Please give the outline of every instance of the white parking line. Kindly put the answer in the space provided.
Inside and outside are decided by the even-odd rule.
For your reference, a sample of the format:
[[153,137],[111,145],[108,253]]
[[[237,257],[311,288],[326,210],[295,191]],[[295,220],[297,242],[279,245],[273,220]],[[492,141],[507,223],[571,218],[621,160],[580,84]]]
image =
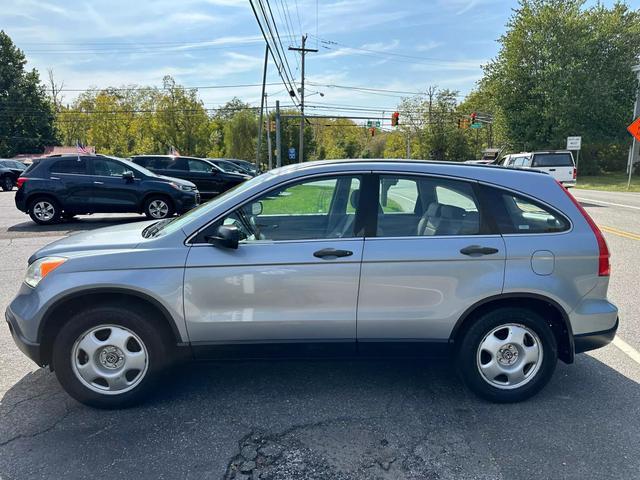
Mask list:
[[639,352],[620,338],[621,337],[617,336],[613,339],[613,345],[615,346],[630,358],[637,363],[640,364],[640,352]]
[[640,206],[633,206],[629,205],[610,202],[580,197],[576,196],[575,198],[582,202],[582,201],[587,202],[592,202],[592,203],[608,205],[612,206],[616,206],[633,209],[640,210]]

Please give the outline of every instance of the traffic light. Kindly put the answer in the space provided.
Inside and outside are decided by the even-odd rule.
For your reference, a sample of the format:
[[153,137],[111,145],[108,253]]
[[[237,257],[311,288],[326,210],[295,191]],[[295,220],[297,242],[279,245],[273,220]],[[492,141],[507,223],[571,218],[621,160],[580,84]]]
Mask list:
[[391,119],[391,125],[394,127],[398,125],[399,125],[399,111],[398,113],[397,111],[393,113]]
[[475,112],[474,111],[471,115],[471,124],[476,123],[477,113]]
[[464,128],[462,127],[463,121],[462,119],[458,119],[457,122],[457,128],[459,129]]
[[375,127],[371,127],[369,130],[369,131],[371,135],[372,138],[373,136],[374,138],[376,129]]

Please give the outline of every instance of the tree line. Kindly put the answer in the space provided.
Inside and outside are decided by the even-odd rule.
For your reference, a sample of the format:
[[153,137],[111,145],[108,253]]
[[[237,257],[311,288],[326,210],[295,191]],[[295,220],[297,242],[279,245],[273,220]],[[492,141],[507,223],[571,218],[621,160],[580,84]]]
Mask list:
[[[609,8],[599,4],[586,8],[584,0],[521,0],[508,22],[506,33],[499,38],[499,54],[483,67],[485,73],[472,92],[461,100],[459,92],[434,86],[426,88],[423,95],[403,99],[397,107],[401,119],[398,127],[374,130],[345,118],[309,119],[305,128],[305,159],[344,158],[422,158],[459,161],[477,158],[484,147],[495,146],[507,152],[564,148],[567,135],[583,136],[582,174],[624,169],[630,140],[625,128],[632,119],[632,108],[638,86],[632,67],[640,61],[640,12],[620,2]],[[206,109],[196,90],[182,87],[167,75],[161,88],[133,86],[87,90],[69,104],[63,104],[61,89],[50,72],[47,88],[35,70],[27,71],[25,56],[4,32],[0,32],[0,156],[41,151],[45,145],[82,143],[95,146],[98,152],[122,156],[144,153],[165,153],[173,146],[185,155],[255,159],[259,127],[259,110],[236,98],[216,109]],[[285,118],[296,111],[282,110],[282,159],[287,163],[287,148],[298,146],[298,120]],[[472,112],[480,112],[492,121],[479,129],[460,128]],[[272,136],[273,112],[265,120],[266,132]],[[262,141],[261,159],[266,163],[268,142]]]

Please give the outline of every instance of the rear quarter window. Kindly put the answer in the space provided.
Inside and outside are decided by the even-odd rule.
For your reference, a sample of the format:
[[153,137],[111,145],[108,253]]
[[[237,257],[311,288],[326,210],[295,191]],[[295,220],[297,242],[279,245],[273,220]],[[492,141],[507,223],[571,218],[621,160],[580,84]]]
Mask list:
[[531,234],[556,233],[569,230],[571,224],[563,215],[533,200],[505,191],[493,191],[494,201],[494,214],[500,233],[505,234]]
[[87,174],[87,165],[85,159],[81,157],[70,157],[55,161],[50,167],[49,171],[52,173],[73,174]]

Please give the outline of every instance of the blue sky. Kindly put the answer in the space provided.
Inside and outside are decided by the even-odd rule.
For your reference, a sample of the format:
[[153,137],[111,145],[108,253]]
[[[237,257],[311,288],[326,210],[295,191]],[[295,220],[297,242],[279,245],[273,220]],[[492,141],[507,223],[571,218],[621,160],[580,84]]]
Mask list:
[[[169,74],[184,86],[207,86],[256,84],[261,81],[264,44],[248,0],[110,0],[84,1],[6,0],[0,12],[0,25],[25,52],[30,66],[38,69],[44,79],[47,68],[52,68],[58,82],[63,81],[65,89],[138,85],[161,85],[162,76]],[[284,47],[298,44],[301,33],[309,33],[308,46],[320,48],[318,53],[309,54],[306,63],[309,105],[343,105],[372,107],[391,112],[404,94],[350,90],[332,85],[353,86],[404,92],[422,92],[430,85],[457,90],[463,95],[469,92],[482,74],[481,66],[497,53],[499,38],[516,2],[509,0],[430,0],[424,1],[355,0],[269,0]],[[256,105],[260,98],[260,87],[201,89],[199,93],[208,108],[213,108],[235,96]],[[269,102],[279,98],[284,104],[291,104],[271,62],[268,77]],[[287,51],[288,62],[295,80],[299,81],[299,55]],[[66,102],[73,100],[78,92],[68,91],[63,94]],[[630,5],[640,8],[640,0],[633,0]]]

